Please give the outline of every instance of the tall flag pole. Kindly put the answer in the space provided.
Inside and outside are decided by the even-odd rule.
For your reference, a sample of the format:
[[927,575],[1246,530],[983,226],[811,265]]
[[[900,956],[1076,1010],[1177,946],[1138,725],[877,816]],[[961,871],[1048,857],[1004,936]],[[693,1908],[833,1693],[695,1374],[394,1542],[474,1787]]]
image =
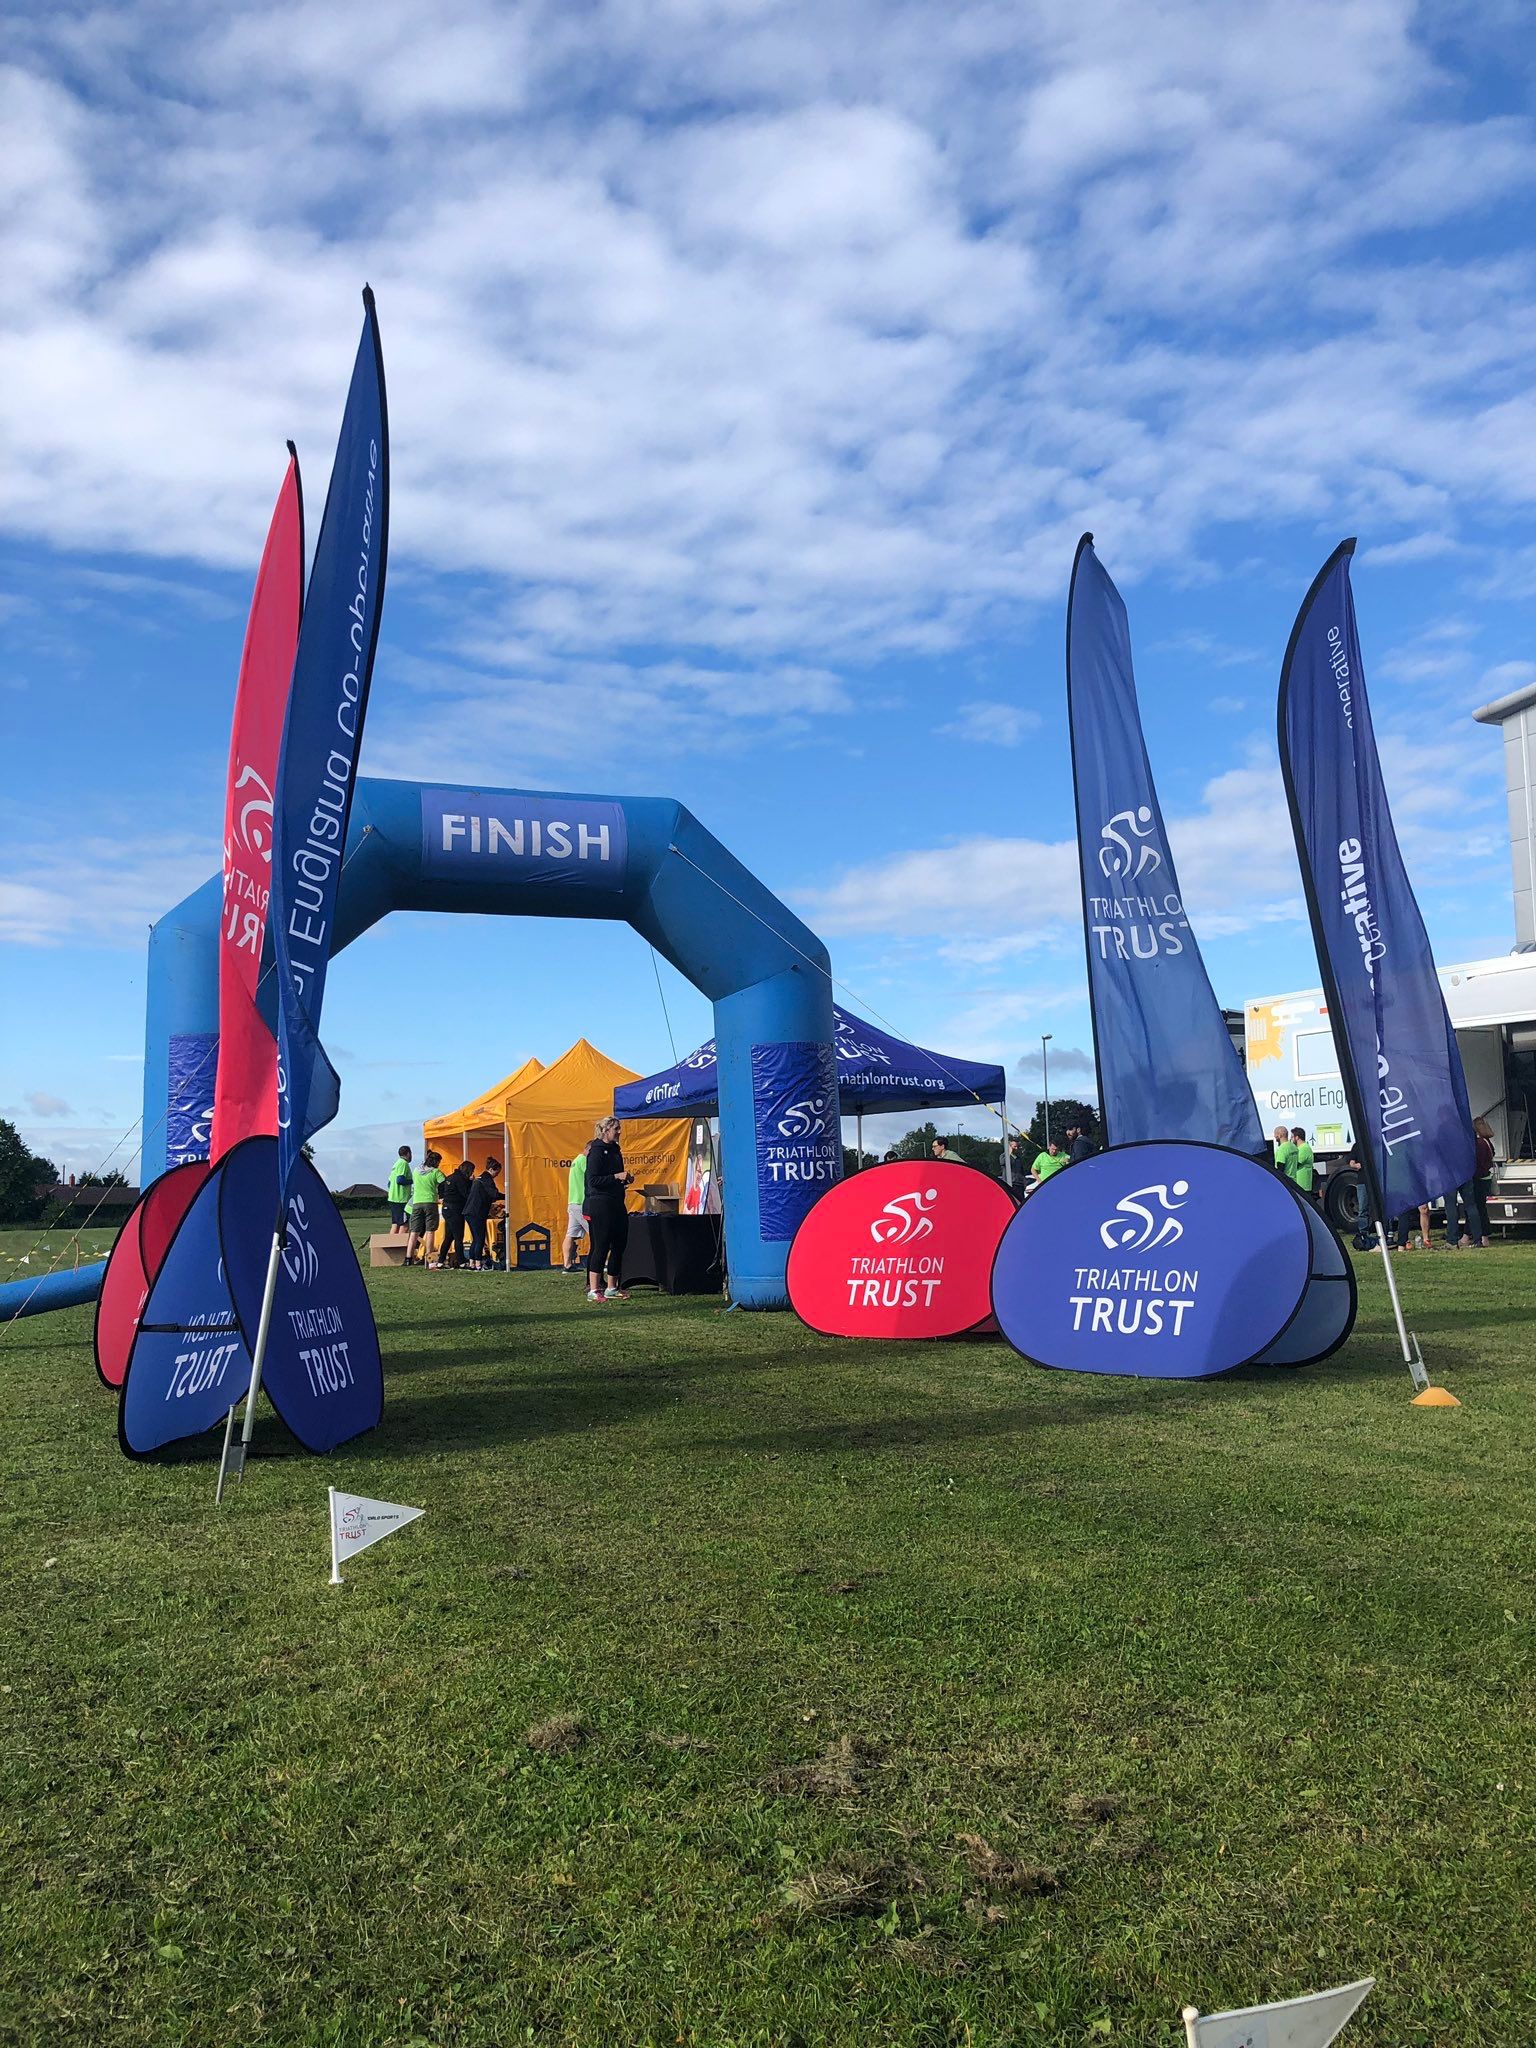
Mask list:
[[387,401],[374,294],[364,287],[365,314],[306,597],[280,753],[275,798],[270,922],[278,977],[277,1210],[242,1428],[241,1463],[252,1436],[280,1266],[287,1238],[289,1195],[306,1140],[336,1115],[340,1083],[318,1036],[348,825],[380,621],[387,559],[389,468]]
[[1365,684],[1349,572],[1355,541],[1349,538],[1335,550],[1312,583],[1293,626],[1280,678],[1277,719],[1280,762],[1336,1052],[1375,1222],[1405,1364],[1425,1405],[1449,1405],[1454,1398],[1430,1385],[1417,1345],[1407,1329],[1387,1246],[1386,1221],[1464,1185],[1474,1175],[1475,1149],[1465,1077],[1425,927],[1402,858],[1385,793]]
[[219,947],[219,1044],[209,1154],[214,1163],[246,1136],[277,1132],[276,1043],[257,1002],[271,885],[274,799],[279,749],[295,658],[303,600],[304,548],[302,489],[296,448],[289,442],[289,465],[274,509],[256,581],[242,652],[229,753],[223,848],[223,903]]
[[1090,532],[1079,539],[1069,594],[1066,651],[1069,720],[1090,999],[1101,1116],[1107,1140],[1117,1145],[1158,1140],[1205,1142],[1253,1155],[1266,1151],[1258,1111],[1190,927],[1162,820],[1139,717],[1126,608],[1098,559]]

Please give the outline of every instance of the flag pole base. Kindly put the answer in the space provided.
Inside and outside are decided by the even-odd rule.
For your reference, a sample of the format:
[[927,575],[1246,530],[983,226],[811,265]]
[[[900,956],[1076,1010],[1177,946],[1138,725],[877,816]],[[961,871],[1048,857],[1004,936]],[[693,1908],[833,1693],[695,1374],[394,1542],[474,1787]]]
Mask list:
[[1412,1397],[1411,1405],[1426,1407],[1451,1408],[1462,1406],[1458,1399],[1446,1389],[1431,1385]]

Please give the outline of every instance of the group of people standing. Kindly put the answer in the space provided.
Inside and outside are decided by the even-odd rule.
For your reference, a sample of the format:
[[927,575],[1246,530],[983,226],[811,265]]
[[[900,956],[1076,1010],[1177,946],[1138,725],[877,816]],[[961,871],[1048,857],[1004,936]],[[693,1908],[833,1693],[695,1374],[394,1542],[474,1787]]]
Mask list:
[[[1492,1188],[1495,1160],[1492,1126],[1485,1116],[1473,1119],[1475,1161],[1473,1178],[1464,1186],[1444,1193],[1445,1243],[1449,1249],[1470,1249],[1490,1246],[1488,1203]],[[1317,1201],[1315,1158],[1303,1128],[1278,1125],[1273,1132],[1274,1167],[1308,1200]],[[1388,1220],[1388,1244],[1394,1249],[1431,1248],[1430,1204],[1424,1203]],[[1345,1167],[1360,1171],[1360,1159],[1355,1155],[1344,1160]]]
[[[502,1162],[491,1156],[478,1173],[473,1160],[465,1159],[450,1172],[443,1172],[440,1152],[428,1148],[417,1168],[409,1145],[401,1145],[387,1187],[392,1229],[408,1231],[404,1264],[430,1269],[490,1270],[486,1247],[488,1226],[503,1200],[497,1181]],[[624,1198],[635,1177],[624,1165],[617,1118],[600,1119],[585,1152],[571,1163],[568,1181],[568,1216],[561,1270],[588,1273],[587,1300],[598,1303],[628,1300],[622,1281],[622,1265],[628,1238],[628,1215]],[[590,1239],[584,1266],[577,1261],[582,1238]]]
[[[1031,1192],[1062,1169],[1092,1155],[1098,1149],[1082,1126],[1074,1123],[1067,1126],[1062,1141],[1049,1136],[1026,1170],[1024,1146],[1019,1140],[1010,1140],[1013,1162],[1023,1177],[1026,1192]],[[945,1137],[935,1137],[931,1146],[931,1156],[937,1160],[961,1164],[968,1164]],[[897,1155],[891,1153],[886,1155],[889,1160]]]
[[[1492,1126],[1486,1116],[1473,1119],[1474,1173],[1471,1181],[1443,1195],[1446,1248],[1471,1249],[1491,1247],[1489,1204],[1493,1183],[1495,1156]],[[1428,1203],[1402,1213],[1389,1224],[1389,1243],[1393,1249],[1431,1249],[1430,1208]]]
[[488,1226],[502,1197],[497,1181],[502,1162],[491,1156],[477,1174],[474,1162],[466,1158],[450,1173],[443,1173],[440,1152],[426,1149],[420,1168],[412,1165],[412,1147],[402,1144],[390,1175],[388,1190],[392,1227],[408,1229],[405,1264],[440,1269],[489,1270],[492,1264],[487,1255]]
[[1309,1200],[1315,1200],[1315,1156],[1302,1127],[1288,1127],[1281,1124],[1276,1126],[1273,1135],[1273,1158],[1276,1171]]

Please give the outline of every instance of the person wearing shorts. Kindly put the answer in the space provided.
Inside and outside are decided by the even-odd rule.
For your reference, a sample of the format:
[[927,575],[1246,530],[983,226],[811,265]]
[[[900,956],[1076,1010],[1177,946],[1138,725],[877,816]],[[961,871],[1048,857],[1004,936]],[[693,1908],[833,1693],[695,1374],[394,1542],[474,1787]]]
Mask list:
[[414,1177],[411,1146],[405,1145],[400,1148],[388,1179],[388,1197],[392,1230],[406,1229]]
[[423,1165],[413,1176],[410,1228],[404,1264],[416,1263],[416,1247],[421,1245],[420,1262],[436,1269],[435,1242],[439,1219],[438,1203],[440,1190],[445,1177],[439,1169],[441,1155],[433,1149],[424,1153]]
[[[577,1256],[579,1244],[588,1231],[588,1223],[584,1211],[586,1191],[587,1157],[583,1152],[571,1161],[568,1176],[568,1219],[562,1254],[562,1269],[567,1275],[582,1271]],[[600,1124],[596,1128],[599,1132],[604,1127]]]

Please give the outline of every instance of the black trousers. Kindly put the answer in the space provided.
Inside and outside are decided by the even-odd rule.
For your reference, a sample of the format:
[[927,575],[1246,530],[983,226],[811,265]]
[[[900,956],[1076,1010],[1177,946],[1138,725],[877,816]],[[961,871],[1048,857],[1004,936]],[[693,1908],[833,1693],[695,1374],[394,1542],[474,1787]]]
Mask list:
[[590,1245],[587,1269],[590,1277],[599,1278],[607,1269],[615,1286],[620,1286],[623,1256],[627,1244],[629,1217],[622,1200],[590,1199],[586,1212],[590,1226]]
[[451,1250],[455,1264],[462,1264],[464,1257],[463,1241],[464,1223],[463,1212],[444,1207],[443,1214],[444,1235],[440,1257],[443,1262],[447,1262]]
[[485,1257],[488,1216],[480,1214],[469,1225],[470,1234],[468,1256],[471,1261],[482,1261]]

